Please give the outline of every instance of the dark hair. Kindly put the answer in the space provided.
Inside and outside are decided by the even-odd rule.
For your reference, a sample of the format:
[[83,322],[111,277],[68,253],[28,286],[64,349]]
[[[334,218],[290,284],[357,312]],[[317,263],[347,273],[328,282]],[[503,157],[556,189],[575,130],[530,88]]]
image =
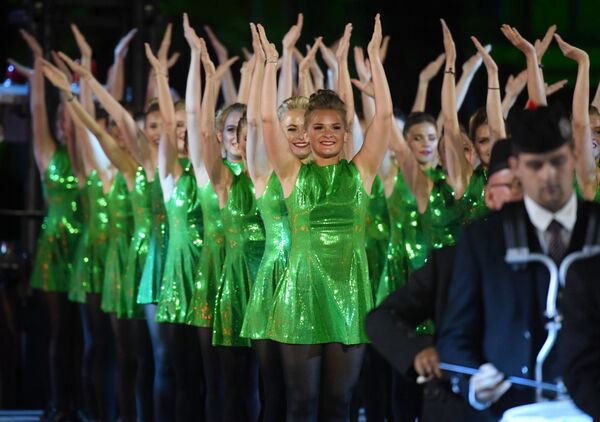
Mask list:
[[591,105],[589,108],[589,114],[592,115],[599,115],[600,117],[600,110],[595,106]]
[[435,118],[431,115],[427,113],[423,112],[413,112],[408,115],[405,121],[403,132],[403,134],[405,137],[412,126],[419,124],[425,123],[429,123],[436,127],[437,127],[437,123]]
[[478,128],[484,124],[488,124],[487,112],[485,107],[480,107],[472,114],[469,120],[469,130],[468,134],[471,141],[475,141],[476,132]]
[[217,113],[217,117],[216,122],[218,132],[222,132],[224,128],[225,121],[231,112],[236,112],[245,113],[247,106],[241,103],[234,103],[222,109]]
[[307,127],[313,113],[318,110],[333,110],[338,112],[343,122],[344,128],[347,129],[346,107],[345,104],[338,95],[334,91],[326,89],[319,89],[309,97],[308,106],[305,113],[305,127]]
[[108,124],[109,118],[109,116],[106,110],[102,108],[98,107],[96,109],[96,120],[104,119]]

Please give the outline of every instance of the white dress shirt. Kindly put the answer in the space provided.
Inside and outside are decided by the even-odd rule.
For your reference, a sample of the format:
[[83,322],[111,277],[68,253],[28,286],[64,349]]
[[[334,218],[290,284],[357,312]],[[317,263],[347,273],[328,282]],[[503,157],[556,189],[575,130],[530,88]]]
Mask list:
[[544,253],[548,253],[549,234],[547,230],[553,219],[562,225],[561,235],[564,245],[569,245],[572,232],[576,222],[577,214],[577,199],[574,191],[571,197],[561,209],[554,213],[542,207],[532,199],[526,195],[524,197],[524,204],[530,220],[534,226],[542,249]]

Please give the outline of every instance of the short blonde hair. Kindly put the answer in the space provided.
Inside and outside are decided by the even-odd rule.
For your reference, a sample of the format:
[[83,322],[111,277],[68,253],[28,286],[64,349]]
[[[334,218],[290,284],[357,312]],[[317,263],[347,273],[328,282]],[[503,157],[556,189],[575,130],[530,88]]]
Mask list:
[[293,96],[286,99],[282,102],[278,108],[277,112],[279,120],[282,121],[289,110],[307,110],[309,103],[309,98],[302,96]]

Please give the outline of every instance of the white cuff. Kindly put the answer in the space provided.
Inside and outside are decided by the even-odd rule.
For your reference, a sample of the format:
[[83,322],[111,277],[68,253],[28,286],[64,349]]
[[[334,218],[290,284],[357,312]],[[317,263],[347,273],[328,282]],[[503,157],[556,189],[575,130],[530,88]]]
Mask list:
[[480,411],[485,410],[491,406],[492,402],[485,402],[483,403],[478,401],[476,397],[475,392],[471,385],[469,385],[468,400],[470,405],[475,409]]

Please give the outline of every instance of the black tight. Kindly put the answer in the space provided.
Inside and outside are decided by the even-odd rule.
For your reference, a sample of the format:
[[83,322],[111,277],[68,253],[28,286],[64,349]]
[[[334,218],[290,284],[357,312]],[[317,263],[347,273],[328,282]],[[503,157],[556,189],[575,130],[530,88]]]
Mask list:
[[115,315],[111,313],[111,322],[115,337],[117,365],[117,390],[120,415],[120,420],[124,422],[135,422],[137,413],[137,420],[148,421],[153,420],[152,392],[153,370],[152,351],[145,321],[141,320],[129,320],[117,319]]
[[218,350],[224,381],[224,415],[223,420],[226,422],[239,422],[243,421],[254,422],[258,420],[259,413],[258,378],[258,368],[254,354],[252,349],[244,347],[219,347]]
[[386,420],[392,420],[391,416],[392,414],[391,409],[390,396],[392,389],[392,377],[394,370],[380,354],[371,346],[367,344],[365,352],[365,359],[362,374],[362,380],[363,396],[366,413],[367,418],[369,422],[382,422]]
[[314,345],[297,345],[281,344],[282,356],[288,400],[287,407],[287,422],[304,421],[316,421],[318,416],[320,421],[349,421],[349,407],[353,388],[358,379],[363,359],[364,345],[348,346],[336,343]]
[[262,400],[262,422],[278,422],[285,420],[286,407],[285,387],[281,357],[280,344],[269,340],[252,341],[252,346],[258,356],[263,395]]
[[68,411],[73,405],[73,398],[75,381],[72,369],[72,362],[80,360],[75,355],[77,340],[76,328],[78,328],[76,320],[77,309],[76,305],[68,300],[67,293],[59,292],[41,292],[44,299],[49,320],[50,331],[49,360],[50,390],[52,407],[62,411]]
[[112,419],[110,392],[109,384],[111,371],[110,362],[111,331],[108,315],[100,309],[101,299],[100,294],[87,294],[87,303],[81,305],[81,317],[84,339],[84,349],[82,365],[82,380],[84,399],[88,416],[93,419],[108,420]]
[[205,416],[207,421],[219,422],[222,420],[223,390],[218,352],[216,347],[212,346],[212,328],[203,328],[198,328],[198,332],[200,343],[203,369],[205,384],[205,397],[204,401],[205,407]]
[[146,305],[146,313],[147,321],[153,345],[155,366],[154,392],[155,418],[156,422],[167,421],[185,421],[197,419],[198,414],[202,414],[204,408],[196,404],[201,403],[201,366],[199,360],[200,352],[194,328],[180,324],[156,323],[154,318],[156,305]]

